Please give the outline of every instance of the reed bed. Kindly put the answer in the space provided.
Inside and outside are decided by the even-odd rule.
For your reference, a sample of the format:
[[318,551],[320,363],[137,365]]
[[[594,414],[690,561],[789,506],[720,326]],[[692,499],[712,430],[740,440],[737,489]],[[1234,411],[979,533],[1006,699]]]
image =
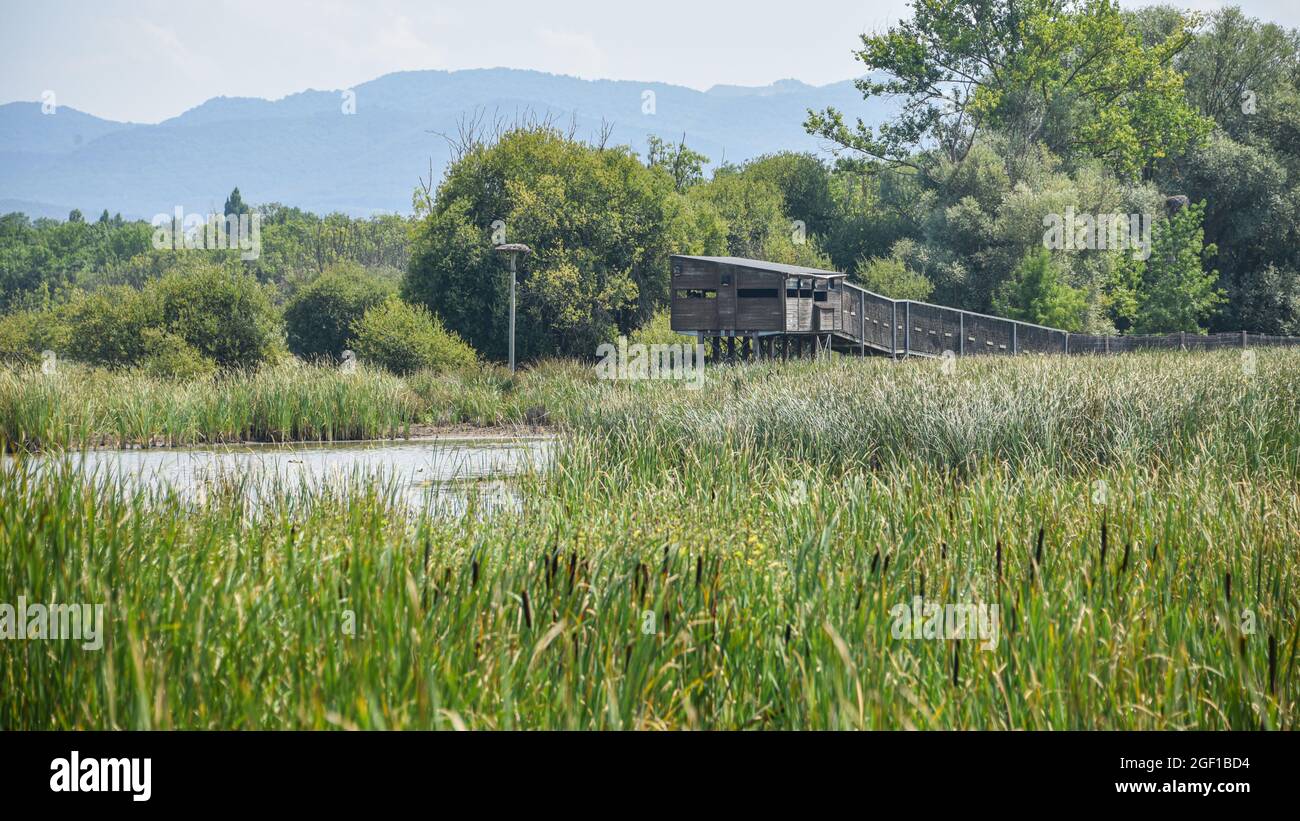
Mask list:
[[114,373],[65,365],[52,375],[36,369],[0,370],[0,442],[10,450],[39,450],[107,445],[126,446],[164,446],[232,442],[331,441],[405,436],[420,419],[422,402],[401,379],[365,369],[349,374],[331,368],[291,363],[247,373],[239,372],[175,383],[134,372]]
[[[87,652],[71,641],[0,641],[0,728],[760,728],[1295,729],[1300,502],[1295,405],[1300,353],[1260,352],[1253,374],[1225,354],[1156,354],[1092,361],[1044,358],[960,363],[952,374],[931,363],[828,362],[718,369],[698,392],[677,383],[599,384],[563,365],[542,386],[500,385],[499,392],[549,400],[565,431],[550,470],[516,480],[523,506],[456,517],[405,509],[393,487],[363,481],[323,493],[272,493],[251,513],[238,482],[200,502],[80,476],[74,468],[31,470],[31,456],[0,463],[0,601],[107,602],[105,648]],[[998,643],[895,638],[892,608],[916,598],[999,606]]]

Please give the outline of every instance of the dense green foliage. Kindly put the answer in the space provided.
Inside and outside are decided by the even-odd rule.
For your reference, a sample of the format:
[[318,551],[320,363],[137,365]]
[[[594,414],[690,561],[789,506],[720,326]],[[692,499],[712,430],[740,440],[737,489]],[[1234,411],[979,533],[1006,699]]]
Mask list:
[[994,303],[994,309],[1000,316],[1072,331],[1079,331],[1083,327],[1085,306],[1082,293],[1062,282],[1051,255],[1045,248],[1025,257],[1002,287]]
[[352,334],[354,350],[361,361],[376,365],[397,374],[408,374],[423,370],[442,371],[469,368],[475,364],[476,356],[473,350],[453,332],[448,331],[438,319],[421,306],[408,304],[393,296],[369,308],[353,325]]
[[[838,212],[820,242],[839,269],[852,270],[886,256],[900,238],[915,242],[909,272],[929,279],[937,302],[984,312],[1004,303],[1020,264],[1043,246],[1043,217],[1067,213],[1150,215],[1157,235],[1183,248],[1137,266],[1129,253],[1112,249],[1051,249],[1058,288],[1071,288],[1084,298],[1082,328],[1096,333],[1150,329],[1300,333],[1300,176],[1300,91],[1300,36],[1227,8],[1204,18],[1163,6],[1122,13],[1111,0],[1038,0],[1028,3],[927,0],[914,4],[912,16],[883,33],[865,35],[859,57],[872,73],[858,85],[868,97],[899,93],[907,101],[896,118],[876,128],[851,123],[841,111],[810,112],[806,128],[838,145],[845,154],[831,174]],[[1166,194],[1206,205],[1189,213],[1164,207]]]
[[68,351],[75,360],[112,368],[143,365],[150,354],[163,354],[174,363],[189,362],[202,371],[201,360],[222,368],[244,368],[256,366],[274,357],[280,346],[279,316],[264,288],[252,276],[226,267],[199,263],[185,271],[175,270],[136,289],[123,285],[107,286],[89,293],[78,293],[63,312],[69,332]]
[[1151,258],[1135,264],[1135,276],[1138,283],[1138,295],[1135,330],[1140,333],[1162,333],[1184,330],[1201,330],[1202,322],[1224,298],[1216,285],[1217,271],[1203,269],[1203,259],[1215,255],[1217,248],[1204,245],[1204,233],[1201,226],[1205,203],[1201,202],[1180,210],[1163,223],[1155,234]]
[[549,126],[526,126],[507,132],[491,145],[475,144],[449,166],[430,208],[415,231],[412,261],[402,292],[407,299],[423,304],[486,356],[503,359],[508,345],[509,271],[493,251],[494,242],[524,242],[535,250],[519,270],[517,352],[523,361],[549,355],[592,356],[598,344],[641,325],[668,297],[668,255],[696,250],[722,251],[721,246],[703,247],[692,229],[692,212],[663,166],[645,167],[627,148],[603,148],[575,142]]
[[915,0],[912,17],[882,33],[863,35],[858,58],[872,74],[857,85],[868,96],[895,94],[906,98],[898,116],[874,130],[860,123],[851,128],[837,110],[809,114],[808,130],[888,164],[923,169],[927,160],[914,154],[916,145],[933,141],[944,159],[959,163],[987,130],[1009,136],[1016,148],[1040,143],[1064,158],[1089,157],[1107,159],[1122,176],[1135,176],[1158,159],[1184,151],[1210,130],[1211,124],[1184,100],[1182,76],[1169,65],[1174,55],[1186,47],[1196,20],[1175,16],[1164,37],[1154,42],[1129,23],[1114,0]]
[[359,265],[353,263],[331,266],[320,276],[300,289],[287,303],[284,310],[284,320],[289,350],[297,356],[309,360],[323,357],[338,360],[349,345],[353,324],[372,307],[382,302],[394,292],[391,284],[370,274]]

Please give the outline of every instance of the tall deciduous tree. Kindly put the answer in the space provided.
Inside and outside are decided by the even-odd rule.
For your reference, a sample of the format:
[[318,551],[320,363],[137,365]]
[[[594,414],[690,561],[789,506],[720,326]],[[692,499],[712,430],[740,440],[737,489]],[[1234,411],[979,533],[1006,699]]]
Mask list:
[[1125,19],[1115,0],[913,0],[913,16],[881,34],[864,34],[857,56],[871,73],[856,83],[865,96],[898,95],[905,101],[896,117],[874,129],[859,120],[851,127],[838,110],[810,111],[805,126],[809,132],[890,165],[921,165],[915,149],[935,147],[950,161],[962,160],[982,131],[995,128],[1027,145],[1040,139],[1061,157],[1103,157],[1126,175],[1135,176],[1158,159],[1182,150],[1207,134],[1210,123],[1187,105],[1180,76],[1170,63],[1189,41],[1192,19],[1183,21],[1160,43],[1149,46]]
[[667,299],[670,254],[722,250],[700,246],[690,206],[676,191],[676,181],[662,168],[646,168],[626,147],[606,148],[574,141],[549,126],[513,128],[492,144],[474,144],[448,169],[429,210],[413,230],[412,258],[402,290],[408,300],[429,307],[446,325],[488,357],[500,359],[507,355],[509,275],[492,249],[500,241],[528,243],[536,252],[519,271],[517,343],[520,360],[556,355],[591,356],[600,343],[642,325]]

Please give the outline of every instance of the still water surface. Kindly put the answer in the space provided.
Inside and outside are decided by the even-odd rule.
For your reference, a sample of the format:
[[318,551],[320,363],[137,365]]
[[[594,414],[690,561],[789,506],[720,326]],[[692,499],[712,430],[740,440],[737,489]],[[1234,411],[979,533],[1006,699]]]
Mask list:
[[510,479],[524,473],[544,471],[549,462],[555,439],[545,436],[482,438],[451,436],[416,441],[270,445],[253,445],[89,451],[58,457],[37,457],[38,468],[57,458],[83,470],[97,482],[120,480],[125,486],[175,490],[184,499],[201,500],[218,487],[239,483],[252,502],[272,489],[278,494],[343,489],[351,485],[378,482],[415,508],[462,513],[473,502],[481,509],[518,506]]

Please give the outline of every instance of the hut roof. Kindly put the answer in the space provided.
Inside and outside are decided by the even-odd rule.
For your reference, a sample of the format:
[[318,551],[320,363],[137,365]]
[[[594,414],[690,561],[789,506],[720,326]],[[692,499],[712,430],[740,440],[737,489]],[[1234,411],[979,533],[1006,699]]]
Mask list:
[[789,276],[832,278],[843,278],[847,274],[802,266],[794,265],[744,258],[683,255],[674,255],[674,258],[694,260],[745,267],[753,269],[769,271]]

